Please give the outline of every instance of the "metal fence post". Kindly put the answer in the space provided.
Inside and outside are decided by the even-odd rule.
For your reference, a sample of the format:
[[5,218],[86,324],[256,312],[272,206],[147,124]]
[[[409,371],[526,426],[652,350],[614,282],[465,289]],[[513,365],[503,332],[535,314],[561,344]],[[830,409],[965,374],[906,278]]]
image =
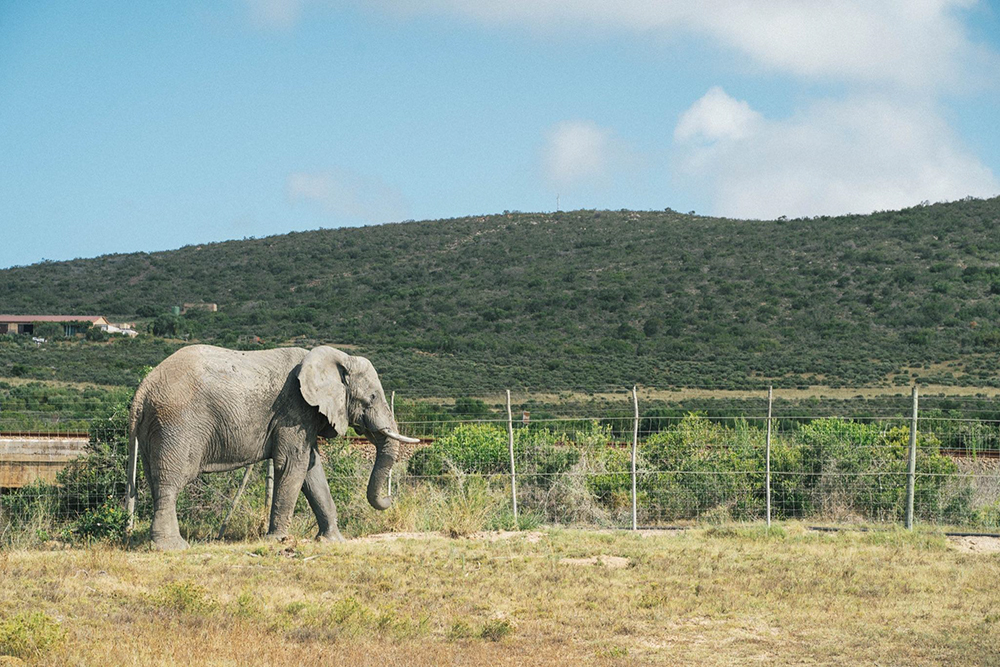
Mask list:
[[518,518],[518,513],[516,489],[515,462],[514,451],[514,444],[510,389],[506,390],[506,403],[508,420],[507,421],[510,465],[512,504],[513,514],[516,523]]
[[631,457],[631,477],[632,527],[632,531],[637,530],[637,489],[636,472],[637,450],[639,423],[639,415],[636,386],[633,386],[632,394],[634,409],[634,420],[633,437]]
[[907,500],[905,520],[905,525],[906,529],[912,529],[913,525],[915,485],[916,452],[917,436],[918,410],[918,390],[915,384],[912,390],[912,414],[910,428],[907,487]]
[[768,405],[767,414],[766,437],[765,465],[766,469],[766,515],[767,527],[770,528],[772,519],[771,496],[771,455],[772,421],[773,386],[769,386],[768,391]]

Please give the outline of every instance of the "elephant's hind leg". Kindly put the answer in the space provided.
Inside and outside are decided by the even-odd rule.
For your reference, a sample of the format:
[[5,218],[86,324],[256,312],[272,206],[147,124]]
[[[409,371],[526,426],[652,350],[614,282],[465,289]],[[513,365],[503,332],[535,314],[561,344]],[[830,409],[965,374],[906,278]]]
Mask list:
[[314,451],[312,455],[311,465],[307,473],[303,488],[304,493],[309,504],[316,517],[319,531],[316,539],[330,541],[344,541],[337,525],[336,509],[321,461]]
[[287,536],[298,495],[302,489],[307,470],[308,460],[302,457],[301,462],[297,459],[275,461],[275,475],[273,500],[271,510],[270,525],[267,537],[273,539],[281,539]]
[[151,539],[155,548],[163,551],[186,549],[189,545],[180,535],[176,509],[177,495],[196,475],[166,453],[178,449],[158,433],[151,438],[150,456],[143,456],[153,498],[154,510],[150,533]]
[[163,551],[187,549],[189,545],[180,535],[176,511],[176,501],[180,488],[165,487],[161,484],[159,489],[154,491],[154,512],[150,535],[155,548]]

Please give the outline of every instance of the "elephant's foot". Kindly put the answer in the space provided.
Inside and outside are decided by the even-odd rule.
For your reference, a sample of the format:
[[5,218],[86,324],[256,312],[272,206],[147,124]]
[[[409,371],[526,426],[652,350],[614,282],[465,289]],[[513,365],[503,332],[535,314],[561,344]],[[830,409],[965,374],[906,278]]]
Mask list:
[[271,541],[280,542],[286,541],[289,537],[288,533],[284,531],[273,531],[275,532],[270,532],[265,535],[264,539]]
[[189,548],[189,543],[179,535],[172,536],[152,537],[153,547],[160,551],[169,551],[184,550]]
[[334,529],[334,530],[318,534],[315,539],[319,542],[345,542],[345,539],[338,530]]

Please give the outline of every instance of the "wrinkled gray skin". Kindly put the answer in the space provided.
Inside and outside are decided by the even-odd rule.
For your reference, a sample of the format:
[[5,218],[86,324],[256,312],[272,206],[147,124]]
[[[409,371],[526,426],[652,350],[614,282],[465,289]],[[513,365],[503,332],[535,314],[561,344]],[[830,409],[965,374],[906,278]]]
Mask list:
[[188,547],[178,530],[175,499],[183,487],[203,472],[231,471],[266,459],[274,460],[275,484],[268,536],[276,539],[286,535],[300,489],[304,493],[318,521],[318,539],[343,541],[337,526],[336,511],[317,450],[317,436],[330,437],[344,434],[350,425],[376,445],[377,454],[367,488],[367,499],[375,509],[386,510],[391,502],[379,494],[398,453],[399,442],[381,433],[384,429],[399,433],[375,370],[368,360],[326,346],[309,350],[294,348],[241,352],[201,344],[180,349],[154,368],[137,390],[130,414],[130,445],[138,447],[155,506],[150,536],[155,546],[163,551]]

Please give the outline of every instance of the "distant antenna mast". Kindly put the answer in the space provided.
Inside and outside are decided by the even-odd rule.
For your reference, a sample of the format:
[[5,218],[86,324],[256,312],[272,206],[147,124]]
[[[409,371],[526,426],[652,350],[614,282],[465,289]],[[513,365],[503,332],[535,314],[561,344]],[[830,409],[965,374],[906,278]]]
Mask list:
[[559,212],[560,208],[559,207],[559,202],[560,196],[557,192],[556,203],[556,212]]

